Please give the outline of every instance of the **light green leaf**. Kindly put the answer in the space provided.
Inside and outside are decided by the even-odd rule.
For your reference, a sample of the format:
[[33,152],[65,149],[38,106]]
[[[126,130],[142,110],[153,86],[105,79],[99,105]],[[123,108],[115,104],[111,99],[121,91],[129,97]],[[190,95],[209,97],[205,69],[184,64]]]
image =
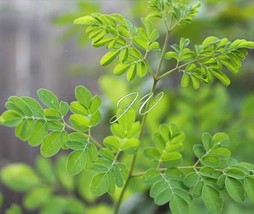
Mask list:
[[184,71],[181,81],[181,86],[183,87],[187,87],[189,84],[190,79],[190,75],[185,72]]
[[116,57],[120,54],[120,50],[112,50],[108,52],[102,57],[101,61],[100,59],[100,64],[103,66],[105,66],[109,64],[115,59],[116,59]]
[[12,110],[8,110],[4,112],[0,117],[0,124],[3,125],[4,125],[8,127],[14,127],[21,123],[22,119],[22,118],[19,114]]
[[27,141],[30,137],[32,134],[34,129],[35,123],[32,119],[26,119],[28,120],[24,120],[16,127],[15,132],[16,136],[20,139],[24,141]]
[[225,133],[217,133],[212,137],[212,141],[213,145],[216,145],[226,147],[230,144],[230,140],[229,136]]
[[223,73],[218,70],[211,69],[210,71],[211,71],[214,76],[218,79],[226,86],[230,85],[231,82],[229,78]]
[[88,130],[89,128],[89,124],[90,122],[88,118],[84,116],[78,114],[74,114],[70,116],[69,120],[72,125],[73,126],[81,131],[83,131],[83,132]]
[[61,115],[62,116],[66,116],[69,110],[69,104],[67,102],[61,101],[59,107],[59,112]]
[[19,109],[23,112],[25,116],[33,116],[33,114],[31,110],[27,104],[19,97],[13,96],[11,96],[8,100],[14,104],[14,105],[18,106]]
[[245,193],[243,185],[239,180],[233,178],[227,177],[226,176],[225,184],[227,191],[231,198],[235,201],[239,203],[243,202],[245,199]]
[[37,94],[39,98],[42,102],[44,104],[50,108],[52,108],[58,110],[59,108],[59,102],[57,96],[52,92],[46,89],[39,89],[37,92]]
[[8,165],[1,170],[1,180],[5,186],[15,191],[21,192],[25,192],[35,187],[35,186],[39,184],[39,179],[38,177],[30,166],[20,163],[15,163],[17,164],[12,164]]
[[71,112],[77,114],[84,115],[82,116],[87,116],[89,113],[86,107],[84,107],[81,103],[77,101],[73,101],[72,103],[71,101],[70,108]]
[[43,158],[42,156],[38,156],[36,159],[35,166],[36,166],[36,170],[39,176],[43,178],[46,181],[50,183],[56,182],[55,181],[55,175],[53,169],[52,162],[47,158]]
[[101,104],[101,98],[100,97],[96,95],[96,96],[93,97],[91,101],[91,103],[89,109],[90,113],[93,114],[100,108]]
[[41,144],[43,140],[46,136],[48,133],[48,127],[46,121],[42,120],[38,120],[35,124],[32,134],[29,139],[28,142],[31,146],[37,146]]
[[118,64],[116,67],[115,65],[114,72],[115,75],[120,75],[124,73],[125,72],[130,68],[131,64],[127,63],[129,64],[125,63],[122,63]]
[[38,117],[43,118],[44,116],[43,108],[41,106],[35,99],[28,97],[21,97],[21,98],[31,110],[33,115],[34,116]]
[[74,151],[70,153],[67,159],[66,165],[67,169],[67,172],[72,176],[79,174],[84,168],[86,163],[86,159],[89,157],[86,157],[86,153],[84,151],[80,150],[78,151]]
[[56,131],[51,133],[43,140],[40,150],[41,154],[45,157],[50,157],[54,155],[59,152],[59,151],[64,144],[68,139],[68,135],[66,132],[62,132]]
[[78,101],[85,107],[88,109],[90,106],[92,98],[91,92],[85,87],[81,85],[80,85],[75,88],[75,96],[77,100]]
[[102,116],[100,112],[98,111],[97,111],[91,116],[89,124],[90,127],[93,127],[99,124],[102,118]]
[[128,69],[126,76],[127,80],[130,81],[131,81],[135,78],[136,74],[136,64],[132,64]]
[[91,16],[82,16],[84,17],[80,17],[74,20],[74,24],[80,24],[91,25],[96,23],[96,19]]
[[149,44],[145,39],[139,36],[135,36],[133,40],[135,45],[140,48],[144,50],[148,50]]
[[178,53],[177,53],[173,51],[168,51],[170,52],[165,53],[164,58],[168,60],[172,59],[176,59],[177,61],[178,57]]
[[173,195],[170,201],[170,208],[173,214],[185,214],[189,213],[189,209],[188,204],[180,195],[174,194]]
[[23,200],[23,204],[26,209],[31,210],[36,210],[42,207],[50,200],[51,200],[52,189],[49,187],[38,187],[34,189],[33,189],[25,195],[24,199]]
[[202,192],[202,198],[206,206],[209,211],[210,212],[215,214],[216,213],[221,213],[223,207],[223,203],[222,198],[219,192],[214,188],[208,185],[204,185]]

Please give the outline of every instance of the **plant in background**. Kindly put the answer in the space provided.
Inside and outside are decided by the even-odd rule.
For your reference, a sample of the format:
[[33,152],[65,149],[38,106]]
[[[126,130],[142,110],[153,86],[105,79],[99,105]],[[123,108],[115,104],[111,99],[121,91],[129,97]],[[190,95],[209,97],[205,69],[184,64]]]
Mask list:
[[[230,82],[227,72],[237,74],[249,50],[254,48],[254,42],[238,39],[232,42],[225,38],[220,39],[212,36],[205,39],[202,43],[197,45],[191,44],[189,39],[181,38],[178,44],[169,44],[169,35],[177,26],[190,23],[198,11],[199,4],[192,6],[172,0],[152,0],[147,3],[151,11],[146,17],[141,19],[142,25],[138,28],[119,14],[107,14],[95,13],[75,20],[75,24],[83,24],[87,26],[86,31],[94,47],[106,47],[107,52],[102,58],[100,62],[102,66],[113,64],[113,73],[118,76],[125,75],[128,81],[145,81],[149,78],[153,80],[149,91],[139,96],[139,92],[133,91],[122,98],[117,102],[117,110],[110,120],[110,135],[104,137],[103,142],[99,142],[93,134],[93,129],[102,121],[101,106],[102,100],[98,95],[93,95],[85,86],[77,86],[75,90],[75,100],[69,104],[64,101],[59,101],[54,93],[45,89],[38,90],[37,94],[45,109],[35,98],[11,96],[6,103],[7,110],[0,116],[0,123],[5,126],[16,127],[15,132],[17,137],[32,146],[40,146],[40,152],[45,157],[50,157],[57,154],[61,150],[66,150],[70,153],[66,159],[66,170],[69,175],[76,176],[81,173],[88,173],[90,181],[90,189],[93,194],[98,197],[108,193],[115,204],[114,209],[115,214],[123,212],[120,207],[133,179],[149,188],[150,195],[156,205],[163,205],[168,203],[172,213],[188,213],[189,205],[201,198],[208,211],[212,213],[220,213],[223,208],[223,202],[226,194],[236,202],[241,203],[247,200],[254,202],[254,165],[246,162],[239,162],[231,156],[229,146],[230,140],[226,133],[217,133],[213,135],[206,132],[202,134],[201,143],[193,145],[193,158],[190,162],[182,153],[184,147],[185,133],[174,124],[161,124],[156,132],[152,135],[146,128],[148,114],[152,114],[163,97],[164,92],[158,90],[158,83],[173,73],[181,73],[181,86],[198,89],[202,84],[212,84],[216,79],[228,86]],[[158,25],[158,19],[164,27],[164,32],[160,32],[154,24],[155,18]],[[1,176],[8,186],[8,171],[3,170]],[[162,43],[160,37],[165,31],[165,37]]]

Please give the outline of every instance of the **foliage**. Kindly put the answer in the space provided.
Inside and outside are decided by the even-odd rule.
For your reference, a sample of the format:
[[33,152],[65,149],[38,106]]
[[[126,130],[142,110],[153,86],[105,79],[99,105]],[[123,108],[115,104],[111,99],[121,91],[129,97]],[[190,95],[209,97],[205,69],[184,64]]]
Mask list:
[[[42,213],[84,213],[85,207],[79,200],[66,197],[49,187],[58,180],[66,192],[77,190],[72,176],[79,176],[84,173],[90,177],[90,191],[97,197],[107,193],[112,197],[115,204],[115,213],[119,212],[124,196],[134,178],[139,178],[139,182],[149,190],[149,194],[155,204],[160,205],[168,204],[173,214],[189,213],[189,207],[198,200],[202,200],[207,209],[211,213],[222,213],[226,195],[238,204],[247,201],[254,202],[254,164],[238,161],[231,156],[229,135],[222,132],[211,134],[205,131],[202,135],[202,143],[192,142],[193,147],[188,153],[192,151],[191,160],[184,153],[184,141],[194,137],[185,134],[177,125],[171,123],[163,124],[159,122],[159,130],[152,135],[146,127],[148,113],[159,104],[165,92],[160,92],[155,97],[158,82],[177,71],[182,73],[181,87],[189,87],[191,81],[193,89],[197,89],[204,84],[211,84],[217,79],[227,87],[230,83],[230,78],[226,71],[237,74],[249,50],[254,48],[254,42],[240,39],[231,42],[226,38],[208,37],[200,44],[190,44],[190,40],[186,38],[180,38],[179,44],[169,45],[169,33],[180,25],[190,23],[198,11],[199,4],[192,6],[172,0],[151,0],[147,2],[150,9],[149,15],[141,19],[142,25],[138,27],[119,14],[106,14],[96,13],[76,19],[74,23],[87,25],[86,32],[91,40],[94,47],[105,47],[108,51],[102,58],[100,62],[102,66],[112,65],[114,74],[118,76],[125,74],[128,81],[140,80],[145,81],[150,77],[153,81],[150,91],[138,100],[138,93],[134,91],[118,100],[116,113],[110,120],[110,135],[104,137],[101,144],[94,138],[92,131],[102,120],[101,107],[102,99],[97,95],[93,96],[91,92],[84,86],[77,86],[75,90],[75,100],[69,104],[64,101],[59,101],[54,93],[46,89],[38,89],[37,94],[42,106],[35,98],[11,96],[6,103],[7,110],[0,116],[0,124],[9,127],[15,127],[15,133],[18,138],[27,142],[31,146],[40,146],[40,152],[45,157],[55,156],[60,150],[65,150],[70,153],[66,159],[66,175],[62,157],[56,167],[56,172],[52,170],[47,159],[38,159],[37,173],[27,166],[22,164],[11,165],[4,168],[1,173],[1,177],[6,186],[16,191],[23,191],[27,192],[24,202],[25,207],[30,210],[40,209]],[[164,32],[159,32],[153,19],[161,21],[164,26]],[[94,198],[87,194],[88,188],[81,185],[79,194]],[[165,33],[164,43],[159,42],[163,33]],[[41,186],[42,178],[45,179],[45,185]],[[130,102],[123,102],[133,97]],[[164,62],[171,65],[163,66]],[[141,165],[137,160],[142,160]]]

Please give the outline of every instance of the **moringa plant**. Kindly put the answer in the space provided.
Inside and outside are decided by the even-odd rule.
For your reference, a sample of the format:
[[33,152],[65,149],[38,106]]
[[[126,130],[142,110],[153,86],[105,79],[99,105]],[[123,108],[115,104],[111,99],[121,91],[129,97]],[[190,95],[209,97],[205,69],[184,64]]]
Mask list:
[[[240,203],[249,200],[254,203],[254,165],[246,162],[239,162],[231,156],[229,147],[230,141],[229,136],[225,133],[217,133],[212,135],[207,132],[203,133],[200,143],[193,145],[193,158],[191,164],[186,164],[185,157],[181,153],[184,147],[185,133],[175,124],[161,124],[153,135],[146,130],[147,114],[153,114],[165,93],[158,90],[158,83],[174,73],[181,74],[181,87],[192,87],[197,89],[204,84],[211,84],[217,80],[227,87],[231,83],[227,73],[237,74],[247,54],[247,49],[254,49],[254,42],[238,39],[232,42],[225,38],[208,37],[200,44],[191,44],[188,38],[180,38],[179,44],[170,44],[170,34],[177,26],[190,23],[198,11],[200,4],[192,5],[183,4],[176,0],[151,0],[147,2],[151,11],[147,16],[141,19],[141,26],[137,27],[130,21],[119,14],[106,14],[96,13],[76,19],[73,23],[86,25],[86,32],[91,40],[94,47],[105,47],[107,52],[100,61],[101,66],[113,65],[113,72],[116,76],[125,75],[127,80],[140,82],[152,79],[150,90],[145,94],[140,95],[136,90],[120,98],[116,104],[117,110],[108,122],[111,134],[99,142],[93,134],[93,131],[103,118],[101,111],[101,104],[103,100],[97,95],[93,95],[84,85],[77,86],[75,90],[75,101],[68,103],[64,101],[59,101],[54,93],[46,89],[38,89],[37,94],[43,106],[33,98],[24,96],[23,97],[11,96],[6,103],[7,110],[0,116],[0,124],[9,127],[15,127],[15,135],[23,141],[27,141],[30,146],[40,146],[40,151],[43,157],[50,157],[57,154],[61,149],[69,152],[66,162],[67,173],[72,176],[76,176],[85,170],[93,173],[90,184],[90,189],[93,194],[98,197],[105,194],[114,195],[116,190],[120,190],[114,208],[115,214],[119,213],[120,207],[131,180],[140,179],[149,189],[149,193],[155,204],[160,205],[168,204],[172,214],[187,214],[189,205],[200,198],[210,213],[222,213],[225,194],[231,197],[235,202]],[[146,159],[144,164],[136,161]]]

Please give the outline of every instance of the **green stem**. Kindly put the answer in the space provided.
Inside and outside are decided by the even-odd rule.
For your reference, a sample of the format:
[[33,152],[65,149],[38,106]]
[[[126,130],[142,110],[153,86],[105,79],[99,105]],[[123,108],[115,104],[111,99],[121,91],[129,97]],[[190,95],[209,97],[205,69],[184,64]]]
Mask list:
[[[150,91],[150,93],[154,93],[159,79],[158,80],[159,73],[161,69],[163,58],[166,51],[169,38],[169,31],[167,30],[162,51],[160,57],[159,63],[157,69],[155,73],[155,75],[153,75],[153,72],[150,72],[153,78],[153,85]],[[117,214],[118,212],[123,199],[123,197],[125,193],[128,186],[129,182],[132,177],[133,172],[137,156],[137,152],[133,157],[131,162],[130,169],[128,176],[120,195],[118,200],[116,204],[114,213]],[[141,130],[139,136],[139,140],[142,136],[144,131],[144,127],[145,123],[148,113],[144,115],[143,116],[141,120]],[[150,98],[145,107],[145,112],[148,110],[151,102],[151,100]],[[165,22],[168,30],[168,27],[166,21]]]

